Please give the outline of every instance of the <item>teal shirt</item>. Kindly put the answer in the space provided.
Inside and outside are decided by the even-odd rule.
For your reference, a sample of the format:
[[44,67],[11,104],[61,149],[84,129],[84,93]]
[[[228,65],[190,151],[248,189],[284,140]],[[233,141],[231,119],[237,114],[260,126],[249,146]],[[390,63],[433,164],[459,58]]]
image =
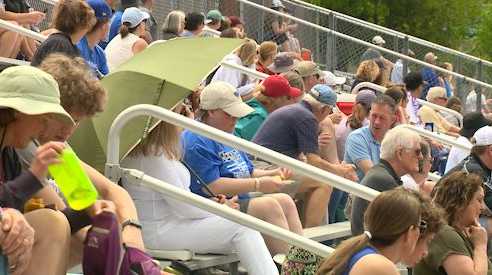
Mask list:
[[255,98],[253,98],[246,103],[255,110],[255,111],[246,116],[239,119],[236,124],[234,134],[235,135],[244,139],[249,140],[253,138],[257,131],[268,116],[268,112],[262,104]]

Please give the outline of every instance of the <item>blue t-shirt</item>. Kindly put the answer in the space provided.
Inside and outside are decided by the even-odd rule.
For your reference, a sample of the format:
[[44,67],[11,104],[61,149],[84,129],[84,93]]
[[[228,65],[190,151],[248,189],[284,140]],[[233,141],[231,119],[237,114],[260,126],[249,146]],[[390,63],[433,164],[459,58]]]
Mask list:
[[430,88],[440,86],[440,84],[439,79],[437,74],[432,68],[426,67],[421,70],[421,74],[424,82],[424,86],[420,98],[426,100],[427,93]]
[[362,160],[371,160],[375,166],[380,160],[380,143],[376,140],[374,138],[368,126],[363,127],[358,129],[349,134],[346,141],[345,147],[344,162],[349,164],[353,164],[357,167],[356,172],[360,182],[364,176],[363,171],[358,167],[358,162]]
[[106,40],[107,41],[102,41],[98,44],[104,49],[105,49],[107,45],[113,38],[119,34],[119,30],[121,25],[121,20],[123,12],[124,11],[119,10],[114,13],[111,19],[110,29],[109,34]]
[[368,246],[364,248],[352,255],[348,262],[346,270],[343,273],[343,275],[349,275],[350,272],[355,264],[362,258],[367,255],[374,254],[378,254],[378,252],[372,247]]
[[[202,191],[202,187],[199,181],[193,174],[195,173],[203,180],[205,184],[210,184],[221,177],[234,178],[250,178],[254,168],[246,153],[217,142],[208,138],[196,134],[187,130],[183,132],[181,139],[184,150],[184,162],[193,170],[190,188],[192,192],[205,197],[210,197],[210,195]],[[238,198],[248,198],[247,194],[241,194]]]
[[311,107],[307,102],[301,101],[300,103],[288,105],[280,108],[271,113],[264,122],[253,138],[253,142],[296,159],[297,159],[300,153],[311,153],[318,154],[319,150],[318,144],[319,126],[317,119],[312,112]]
[[91,67],[91,69],[95,71],[96,75],[101,76],[108,75],[109,71],[107,64],[107,60],[104,52],[100,46],[96,45],[94,49],[90,49],[88,43],[87,39],[85,36],[78,42],[77,46],[80,51],[81,55],[85,60],[87,64]]

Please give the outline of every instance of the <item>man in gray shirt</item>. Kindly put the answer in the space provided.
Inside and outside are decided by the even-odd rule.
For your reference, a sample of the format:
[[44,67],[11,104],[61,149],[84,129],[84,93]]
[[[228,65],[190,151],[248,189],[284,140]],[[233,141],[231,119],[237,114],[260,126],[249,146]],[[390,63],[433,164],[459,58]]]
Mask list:
[[[380,163],[372,167],[365,176],[360,184],[367,186],[381,192],[393,189],[402,185],[400,177],[406,174],[419,171],[419,163],[423,158],[420,147],[421,138],[418,134],[402,126],[398,126],[387,132],[382,142],[380,154],[381,158]],[[351,216],[351,230],[353,235],[358,235],[363,233],[364,229],[364,214],[368,206],[369,202],[362,198],[356,197],[353,201]]]

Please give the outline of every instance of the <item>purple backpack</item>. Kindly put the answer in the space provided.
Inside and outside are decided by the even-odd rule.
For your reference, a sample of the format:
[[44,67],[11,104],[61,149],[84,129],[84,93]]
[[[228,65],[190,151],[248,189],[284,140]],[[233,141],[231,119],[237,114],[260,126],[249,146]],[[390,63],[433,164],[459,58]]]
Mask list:
[[121,239],[121,230],[120,225],[114,213],[104,211],[92,219],[92,225],[88,232],[84,243],[83,260],[82,266],[84,275],[113,275],[117,274],[124,275],[161,275],[160,268],[147,253],[136,248],[124,246]]

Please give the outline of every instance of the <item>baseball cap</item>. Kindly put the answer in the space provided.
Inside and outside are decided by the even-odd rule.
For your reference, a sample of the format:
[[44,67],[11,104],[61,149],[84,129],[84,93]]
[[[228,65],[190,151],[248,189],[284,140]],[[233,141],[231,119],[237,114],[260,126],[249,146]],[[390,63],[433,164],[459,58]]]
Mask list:
[[216,21],[220,21],[224,19],[220,11],[215,9],[216,10],[211,10],[207,13],[206,17],[205,24],[209,24],[211,22],[215,20]]
[[291,55],[288,53],[283,52],[285,53],[280,53],[275,56],[272,64],[268,66],[268,69],[275,73],[283,73],[289,71],[293,68],[295,64],[293,59]]
[[125,9],[122,15],[121,22],[126,22],[130,23],[130,28],[134,28],[139,25],[142,21],[147,19],[151,16],[146,12],[142,11],[139,9],[135,7],[132,7]]
[[94,10],[97,20],[102,20],[111,18],[112,14],[112,11],[110,7],[105,0],[87,0],[87,2],[91,7]]
[[372,38],[372,43],[378,45],[384,45],[386,43],[384,39],[381,36],[377,35]]
[[29,115],[53,114],[65,121],[74,124],[73,120],[60,104],[60,96],[58,84],[54,78],[49,74],[35,67],[22,65],[24,66],[16,66],[7,68],[0,73],[0,100],[0,107],[11,108],[22,113]]
[[329,71],[323,71],[324,78],[325,84],[332,86],[345,84],[344,83],[346,82],[346,78],[344,77],[337,77],[336,75]]
[[302,95],[302,91],[297,88],[291,87],[287,79],[279,75],[273,75],[266,78],[261,84],[266,89],[262,92],[265,96],[272,97],[277,97],[284,96],[297,97]]
[[222,110],[231,116],[238,118],[243,117],[253,112],[255,110],[244,102],[243,102],[241,98],[235,95],[236,90],[233,86],[228,83],[221,81],[214,81],[205,87],[202,91],[200,95],[200,108],[203,110],[213,110],[220,109]]
[[492,126],[484,126],[476,131],[473,137],[475,140],[474,146],[485,146],[492,145]]
[[358,92],[356,97],[355,99],[355,103],[357,104],[359,103],[363,105],[367,108],[369,108],[372,104],[376,98],[374,91],[370,90],[362,90]]
[[322,75],[322,73],[319,68],[317,64],[311,61],[301,61],[295,64],[294,70],[302,77],[305,77],[318,74],[318,75]]
[[274,8],[285,8],[285,7],[282,2],[281,0],[273,0],[272,3],[271,7]]
[[308,94],[321,103],[335,108],[337,100],[337,95],[331,88],[331,87],[325,84],[316,84],[308,93]]
[[466,114],[463,118],[463,126],[460,131],[459,134],[464,137],[469,138],[473,137],[473,136],[477,130],[485,126],[490,126],[492,125],[492,121],[486,118],[485,117],[481,112],[473,112]]
[[441,87],[431,87],[428,91],[426,98],[427,101],[429,101],[433,99],[441,97],[443,98],[447,98],[447,96],[445,88]]

